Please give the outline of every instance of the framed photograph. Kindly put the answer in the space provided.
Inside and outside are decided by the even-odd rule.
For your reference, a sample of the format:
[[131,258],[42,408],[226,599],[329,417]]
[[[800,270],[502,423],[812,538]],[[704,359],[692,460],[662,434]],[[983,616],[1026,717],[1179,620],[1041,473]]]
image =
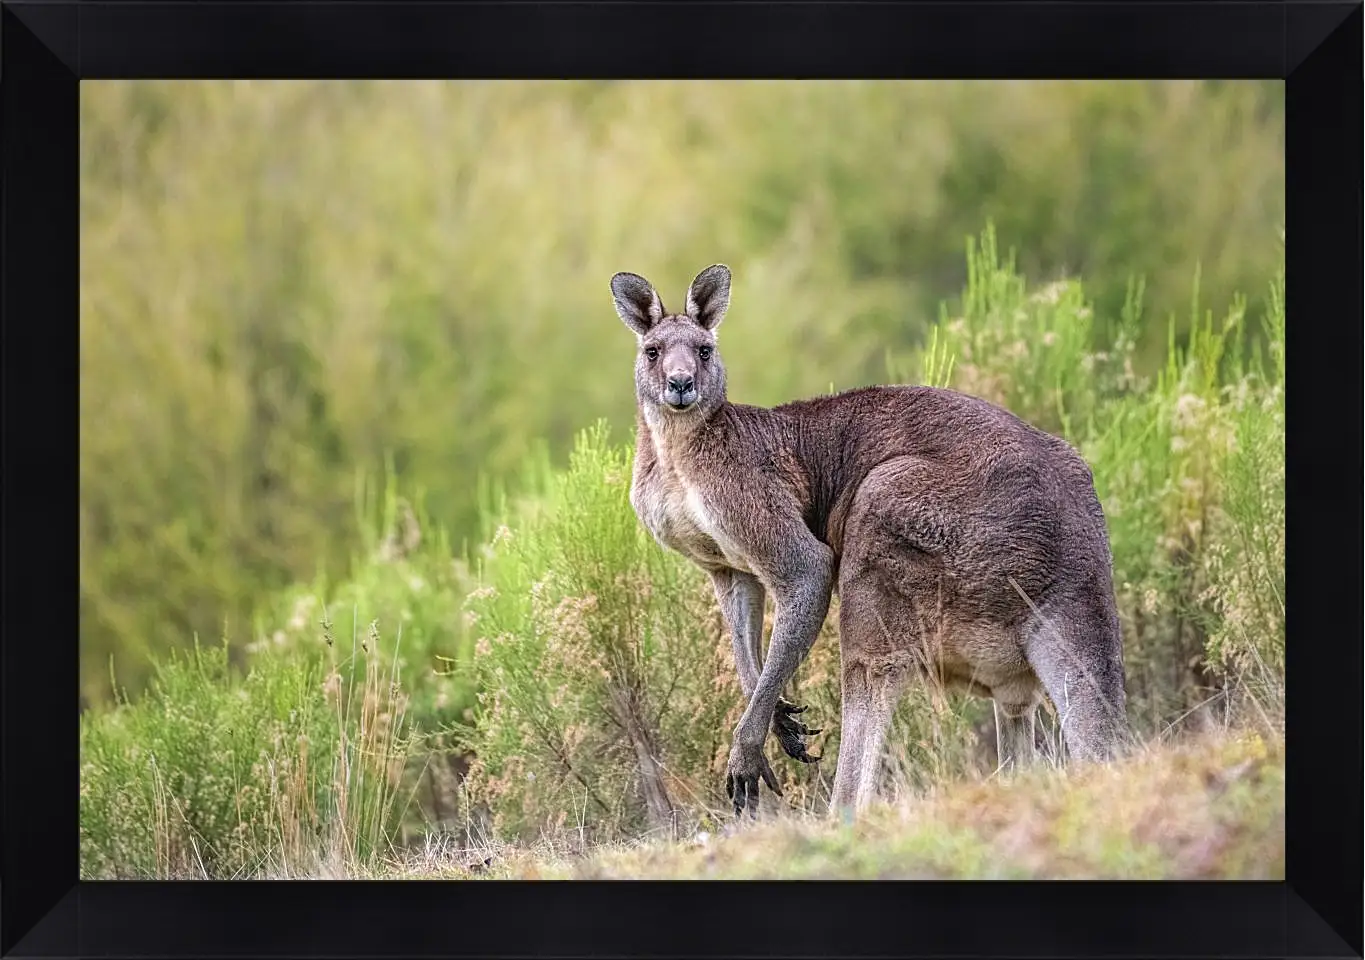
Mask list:
[[1361,664],[1355,515],[1361,331],[1360,4],[11,4],[2,8],[5,629],[0,952],[7,956],[498,955],[1361,956]]

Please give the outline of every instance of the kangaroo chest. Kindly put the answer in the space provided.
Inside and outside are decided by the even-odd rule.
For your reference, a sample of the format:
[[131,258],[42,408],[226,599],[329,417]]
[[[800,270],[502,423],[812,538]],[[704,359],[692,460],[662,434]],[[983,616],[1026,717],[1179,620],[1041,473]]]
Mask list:
[[632,490],[633,505],[640,520],[662,546],[677,552],[703,567],[721,566],[753,573],[741,548],[723,530],[712,505],[698,485],[689,483],[666,462],[659,462],[649,475],[637,479]]

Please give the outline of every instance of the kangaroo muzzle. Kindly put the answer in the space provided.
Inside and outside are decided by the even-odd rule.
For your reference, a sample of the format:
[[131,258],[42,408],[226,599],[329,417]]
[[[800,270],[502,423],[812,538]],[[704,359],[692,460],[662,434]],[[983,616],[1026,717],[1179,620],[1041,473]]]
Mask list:
[[664,392],[664,400],[667,405],[676,410],[682,410],[686,409],[696,402],[698,396],[695,386],[695,378],[690,374],[682,373],[668,375],[666,382],[666,388]]

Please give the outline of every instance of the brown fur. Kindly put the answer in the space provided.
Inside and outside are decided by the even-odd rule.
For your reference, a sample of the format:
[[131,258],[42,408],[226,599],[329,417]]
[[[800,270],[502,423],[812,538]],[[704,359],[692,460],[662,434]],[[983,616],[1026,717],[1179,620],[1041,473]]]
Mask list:
[[[860,806],[870,799],[889,715],[906,681],[924,675],[996,700],[1002,764],[1031,757],[1034,711],[1045,689],[1057,704],[1070,751],[1086,758],[1112,755],[1123,727],[1123,669],[1104,518],[1087,464],[1069,445],[988,402],[949,390],[915,386],[869,387],[768,408],[729,403],[714,331],[729,304],[729,271],[719,264],[700,273],[688,292],[686,314],[670,315],[644,278],[619,273],[611,283],[619,314],[640,338],[636,369],[638,428],[631,503],[658,541],[710,571],[732,632],[748,709],[737,727],[727,780],[738,807],[755,805],[758,778],[777,789],[761,747],[770,723],[788,754],[805,760],[804,729],[779,694],[812,644],[836,588],[840,596],[845,711],[834,804]],[[751,620],[765,593],[773,593],[777,614],[767,661],[760,666]]]

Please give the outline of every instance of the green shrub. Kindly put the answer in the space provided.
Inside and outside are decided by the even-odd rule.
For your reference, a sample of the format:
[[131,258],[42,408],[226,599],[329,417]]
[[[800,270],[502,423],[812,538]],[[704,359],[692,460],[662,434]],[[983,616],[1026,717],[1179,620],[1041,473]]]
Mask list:
[[698,779],[699,771],[712,768],[727,731],[724,719],[737,701],[737,686],[723,665],[729,656],[707,579],[681,557],[661,551],[639,524],[629,504],[630,453],[608,445],[606,425],[600,424],[580,435],[566,471],[554,478],[543,503],[497,531],[481,563],[480,586],[468,599],[478,643],[472,665],[481,701],[467,739],[476,756],[469,780],[470,797],[489,811],[498,830],[521,835],[570,816],[591,826],[596,837],[634,832],[646,828],[671,829],[678,801],[714,791]]
[[1231,450],[1221,466],[1224,489],[1222,509],[1215,517],[1206,561],[1207,591],[1201,598],[1210,605],[1208,656],[1213,663],[1236,674],[1262,702],[1277,707],[1282,719],[1285,645],[1285,325],[1283,274],[1273,282],[1265,324],[1271,360],[1267,369],[1258,356],[1245,380],[1224,389],[1224,400],[1233,423]]

